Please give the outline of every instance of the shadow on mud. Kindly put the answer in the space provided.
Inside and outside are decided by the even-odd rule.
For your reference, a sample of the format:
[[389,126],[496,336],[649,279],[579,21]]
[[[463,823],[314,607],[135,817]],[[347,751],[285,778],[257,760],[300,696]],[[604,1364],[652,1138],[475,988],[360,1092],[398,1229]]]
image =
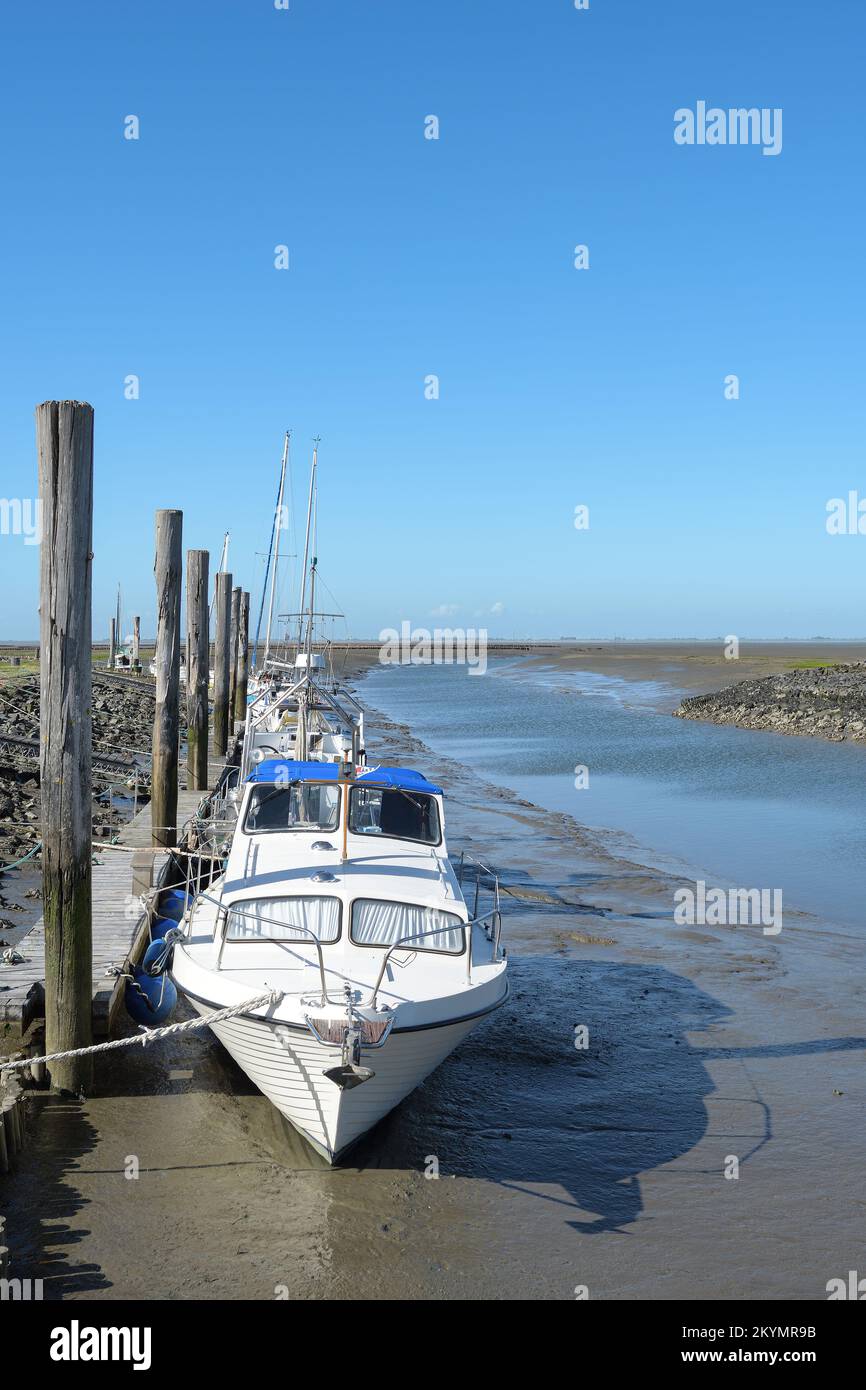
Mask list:
[[[434,1155],[442,1172],[531,1191],[536,1187],[562,1189],[535,1193],[541,1199],[575,1206],[574,1229],[590,1234],[626,1228],[643,1210],[639,1176],[692,1150],[708,1128],[705,1099],[715,1087],[705,1063],[716,1058],[786,1056],[864,1048],[864,1038],[827,1039],[739,1048],[702,1047],[695,1035],[730,1018],[731,1010],[684,978],[664,968],[601,962],[579,963],[526,958],[511,963],[512,995],[507,1005],[474,1035],[410,1097],[357,1146],[347,1162],[354,1167],[422,1170]],[[759,1098],[741,1162],[773,1138],[769,1108]],[[586,1050],[575,1048],[575,1026],[589,1029]]]

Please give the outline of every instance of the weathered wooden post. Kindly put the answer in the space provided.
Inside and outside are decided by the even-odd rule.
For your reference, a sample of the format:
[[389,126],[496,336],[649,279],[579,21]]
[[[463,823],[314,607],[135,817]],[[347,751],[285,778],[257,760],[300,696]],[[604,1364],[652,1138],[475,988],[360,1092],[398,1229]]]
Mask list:
[[249,657],[249,629],[250,593],[242,591],[239,612],[234,718],[236,722],[245,721],[247,714],[248,675]]
[[216,614],[216,628],[214,658],[213,741],[215,756],[225,756],[228,744],[230,662],[230,609],[232,582],[232,574],[220,571],[216,576],[215,602]]
[[109,651],[109,655],[108,666],[110,670],[114,669],[116,657],[116,644],[117,640],[116,629],[116,620],[113,616],[110,620]]
[[[39,493],[42,504],[43,536],[40,553],[40,688],[41,786],[46,1042],[46,1053],[86,1047],[92,1043],[92,892],[91,888],[92,756],[92,619],[93,409],[88,403],[47,401],[36,408]],[[72,1058],[50,1064],[50,1081],[54,1088],[86,1095],[92,1080],[91,1058]]]
[[153,845],[176,845],[178,784],[180,637],[182,558],[182,512],[178,510],[158,510],[156,514],[156,552],[154,569],[157,589],[156,696],[153,737],[151,814]]
[[205,550],[188,550],[187,555],[187,750],[187,785],[190,790],[206,790],[208,785],[208,695],[209,673],[209,553]]
[[133,666],[136,672],[140,671],[140,616],[133,617],[133,652],[132,654]]
[[231,622],[229,664],[230,668],[229,709],[229,720],[230,732],[233,732],[233,724],[235,713],[239,624],[239,616],[241,596],[242,591],[240,587],[232,588],[231,601]]

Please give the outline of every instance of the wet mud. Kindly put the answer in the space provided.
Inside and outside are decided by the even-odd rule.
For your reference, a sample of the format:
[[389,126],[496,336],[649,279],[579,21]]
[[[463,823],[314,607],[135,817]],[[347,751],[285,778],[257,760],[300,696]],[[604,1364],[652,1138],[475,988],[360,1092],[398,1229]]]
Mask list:
[[98,1091],[82,1103],[39,1094],[29,1101],[30,1142],[16,1174],[0,1182],[15,1275],[45,1280],[46,1298],[571,1299],[585,1287],[591,1298],[824,1298],[827,1281],[862,1265],[866,1212],[860,1178],[866,1159],[863,940],[803,916],[773,939],[754,929],[675,927],[671,916],[675,878],[648,870],[565,816],[551,815],[435,756],[400,726],[373,716],[375,760],[416,763],[448,788],[449,846],[468,849],[502,874],[505,938],[511,959],[510,1001],[353,1151],[346,1166],[330,1171],[279,1116],[207,1033],[112,1056],[98,1065]]

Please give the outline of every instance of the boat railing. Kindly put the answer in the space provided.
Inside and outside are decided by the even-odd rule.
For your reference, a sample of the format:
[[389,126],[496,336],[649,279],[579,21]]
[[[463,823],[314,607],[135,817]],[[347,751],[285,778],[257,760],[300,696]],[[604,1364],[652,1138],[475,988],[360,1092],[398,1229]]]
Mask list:
[[[498,960],[501,936],[501,915],[498,904],[481,916],[460,924],[466,933],[466,962],[467,980],[471,979],[473,928],[477,926],[484,927],[486,937],[493,945],[493,961]],[[367,1003],[368,1007],[376,1008],[378,996],[389,960],[395,951],[404,949],[411,943],[433,936],[440,936],[452,929],[447,927],[439,927],[419,933],[411,933],[400,938],[389,946],[384,955],[378,975]]]
[[227,768],[218,785],[210,797],[203,800],[201,807],[207,806],[210,813],[206,819],[219,820],[224,818],[231,794],[237,793],[240,784],[241,770],[239,766],[232,766]]
[[474,895],[473,918],[477,918],[478,914],[481,885],[481,875],[484,874],[492,880],[491,891],[493,895],[493,904],[496,911],[500,911],[500,883],[498,874],[486,864],[475,856],[463,850],[460,855],[457,872],[458,883],[462,891],[465,872],[467,865],[472,866],[475,871],[475,890]]
[[[218,898],[205,891],[198,893],[190,913],[189,928],[191,934],[194,918],[200,902],[210,903],[218,909],[217,925],[221,927],[220,943],[216,963],[216,970],[222,969],[222,958],[228,936],[229,916],[231,912],[237,917],[249,917],[258,924],[275,925],[284,930],[288,927],[307,938],[315,949],[316,953],[321,986],[321,1008],[332,1002],[328,994],[322,944],[313,931],[299,924],[290,923],[266,916],[258,912],[245,912],[242,906],[235,902],[228,907],[223,900],[222,893]],[[271,938],[279,943],[280,938]]]

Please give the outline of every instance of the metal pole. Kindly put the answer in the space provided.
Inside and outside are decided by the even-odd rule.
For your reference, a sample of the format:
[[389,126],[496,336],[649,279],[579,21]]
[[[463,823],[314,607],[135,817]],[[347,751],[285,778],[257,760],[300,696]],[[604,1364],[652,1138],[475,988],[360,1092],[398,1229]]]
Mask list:
[[289,453],[290,432],[286,431],[281,467],[280,484],[277,505],[275,532],[275,544],[268,611],[263,668],[267,665],[270,648],[273,613],[275,600],[280,544],[280,536],[282,528],[282,514],[284,501],[286,473]]

